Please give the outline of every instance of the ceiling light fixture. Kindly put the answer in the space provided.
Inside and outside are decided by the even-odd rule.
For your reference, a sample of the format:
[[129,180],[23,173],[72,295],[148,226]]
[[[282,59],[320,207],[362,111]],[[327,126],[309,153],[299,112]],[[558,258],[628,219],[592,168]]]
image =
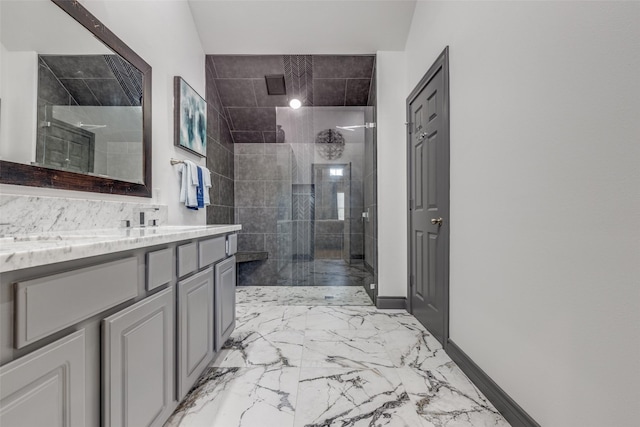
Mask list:
[[296,109],[300,108],[302,105],[301,101],[295,98],[290,100],[289,105],[291,108]]

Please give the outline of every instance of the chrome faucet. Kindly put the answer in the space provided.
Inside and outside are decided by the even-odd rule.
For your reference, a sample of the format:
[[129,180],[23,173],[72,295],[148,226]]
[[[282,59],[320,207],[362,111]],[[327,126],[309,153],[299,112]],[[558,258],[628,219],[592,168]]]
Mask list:
[[[145,212],[148,211],[159,211],[159,208],[142,208],[136,211],[139,213],[139,227],[143,228],[144,227],[146,226],[145,219]],[[156,226],[157,224],[157,219],[153,219],[149,221],[151,226]]]

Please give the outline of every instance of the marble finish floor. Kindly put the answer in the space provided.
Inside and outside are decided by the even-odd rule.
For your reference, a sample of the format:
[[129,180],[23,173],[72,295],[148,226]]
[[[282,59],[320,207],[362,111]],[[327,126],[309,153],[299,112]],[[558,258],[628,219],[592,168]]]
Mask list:
[[236,301],[239,307],[241,307],[246,304],[254,305],[289,306],[333,306],[337,305],[354,306],[373,306],[372,301],[364,289],[360,286],[242,286],[237,288],[236,295]]
[[[303,303],[302,296],[277,302],[284,290],[264,289],[238,288],[237,321],[236,329],[219,354],[169,420],[164,427],[363,427],[367,426],[412,427],[474,427],[483,426],[508,427],[507,422],[446,354],[432,335],[412,316],[403,310],[380,310],[372,306],[326,306]],[[267,290],[274,290],[275,295],[269,295]]]

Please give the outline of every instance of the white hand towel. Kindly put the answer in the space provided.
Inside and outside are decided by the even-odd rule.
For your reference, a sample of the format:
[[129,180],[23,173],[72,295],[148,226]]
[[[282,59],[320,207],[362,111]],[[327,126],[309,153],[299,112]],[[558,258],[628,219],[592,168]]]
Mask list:
[[178,165],[178,172],[181,178],[181,180],[179,202],[184,203],[186,203],[186,198],[188,182],[187,181],[188,174],[186,172],[186,166],[183,162]]
[[205,167],[201,167],[203,180],[204,192],[204,204],[206,205],[210,205],[210,201],[209,190],[212,186],[211,181],[211,172]]
[[[180,164],[178,170],[181,175],[181,184],[180,197],[179,201],[184,203],[186,207],[198,207],[197,196],[197,186],[198,182],[197,175],[197,166],[192,162],[186,159],[183,164]],[[193,177],[195,174],[195,182]]]

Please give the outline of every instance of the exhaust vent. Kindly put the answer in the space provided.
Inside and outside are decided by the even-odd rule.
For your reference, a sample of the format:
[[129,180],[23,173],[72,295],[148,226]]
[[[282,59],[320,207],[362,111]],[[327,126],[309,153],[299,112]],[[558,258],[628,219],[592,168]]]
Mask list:
[[286,89],[285,84],[284,75],[266,75],[265,79],[267,87],[267,91],[269,95],[286,95]]

